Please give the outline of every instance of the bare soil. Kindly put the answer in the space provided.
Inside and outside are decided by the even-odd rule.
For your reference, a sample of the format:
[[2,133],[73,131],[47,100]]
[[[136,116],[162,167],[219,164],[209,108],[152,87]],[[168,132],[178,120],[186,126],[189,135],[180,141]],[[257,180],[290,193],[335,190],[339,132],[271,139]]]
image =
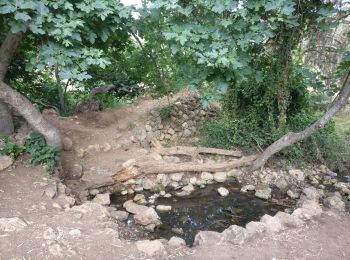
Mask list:
[[[67,210],[62,207],[66,202],[64,197],[59,196],[51,200],[43,192],[51,184],[43,179],[44,171],[42,167],[29,166],[28,159],[24,157],[11,168],[0,172],[0,218],[20,217],[28,224],[23,229],[15,232],[0,232],[0,260],[17,259],[147,259],[136,248],[134,242],[121,239],[124,232],[128,232],[123,223],[114,223],[109,220],[99,218],[93,214],[83,216],[73,210]],[[158,100],[144,99],[123,108],[65,118],[54,116],[47,116],[60,130],[62,135],[69,137],[73,142],[73,150],[63,152],[63,166],[66,171],[70,171],[77,162],[84,166],[84,176],[82,180],[71,181],[66,184],[72,188],[82,189],[102,176],[113,174],[123,162],[131,158],[141,158],[146,156],[146,152],[131,140],[131,134],[132,125],[143,125],[146,119],[147,114],[151,109],[167,105],[167,98]],[[305,228],[288,230],[278,235],[272,236],[257,237],[240,247],[224,245],[217,245],[189,248],[183,247],[176,249],[167,248],[169,259],[350,259],[350,217],[345,214],[328,213],[309,223]],[[47,231],[53,229],[55,236],[52,240],[47,238]],[[79,157],[79,149],[87,150],[85,157]],[[187,91],[183,92],[172,98],[171,102],[181,95],[188,95]]]

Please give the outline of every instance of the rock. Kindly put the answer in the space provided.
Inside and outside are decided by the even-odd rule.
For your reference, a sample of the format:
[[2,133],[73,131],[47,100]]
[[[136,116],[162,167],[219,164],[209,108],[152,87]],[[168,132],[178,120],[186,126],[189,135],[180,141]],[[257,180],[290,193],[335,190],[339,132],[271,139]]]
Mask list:
[[296,228],[302,226],[303,222],[298,218],[294,216],[287,213],[283,212],[280,211],[273,217],[278,219],[282,225],[291,228]]
[[302,220],[308,220],[314,217],[321,215],[322,211],[322,209],[318,202],[317,202],[314,200],[307,200],[302,202],[301,208],[297,208],[297,209],[293,211],[292,216],[294,216]]
[[272,192],[271,188],[265,185],[261,185],[257,187],[256,188],[255,196],[261,199],[268,200],[270,197],[271,199],[271,192]]
[[212,174],[208,172],[202,172],[201,177],[202,180],[208,182],[208,181],[212,181],[214,178]]
[[155,152],[151,152],[149,156],[153,159],[159,161],[161,161],[163,159],[161,155]]
[[162,259],[166,259],[167,257],[168,256],[164,246],[159,240],[152,240],[154,241],[146,240],[136,241],[136,246],[139,251],[143,252],[146,256],[161,260]]
[[153,181],[147,178],[143,178],[142,181],[142,183],[141,184],[144,190],[151,190],[152,188],[155,184]]
[[270,215],[265,214],[261,219],[261,223],[265,224],[266,231],[269,233],[278,233],[284,229],[284,228],[281,222],[278,218],[270,216]]
[[131,199],[123,204],[124,208],[129,212],[136,215],[134,217],[136,223],[143,225],[155,224],[156,225],[160,224],[159,217],[155,210],[153,208],[144,206],[142,205],[135,204]]
[[175,181],[169,183],[169,185],[170,187],[176,190],[180,188],[180,186],[178,182],[173,182]]
[[253,185],[246,185],[241,188],[241,192],[254,191],[255,190],[255,186]]
[[195,237],[193,245],[196,246],[211,246],[220,243],[223,237],[220,233],[213,231],[200,231]]
[[109,218],[110,215],[107,208],[97,203],[95,203],[91,201],[88,201],[78,206],[75,206],[70,209],[71,211],[76,212],[83,213],[81,214],[92,216],[100,220],[104,220]]
[[175,130],[171,128],[169,128],[167,132],[168,133],[171,135],[174,135],[175,134]]
[[157,177],[157,183],[159,183],[163,185],[165,187],[167,187],[171,181],[168,175],[164,174],[158,174]]
[[192,135],[192,131],[188,129],[185,129],[183,133],[183,136],[186,137],[190,137]]
[[304,172],[303,172],[300,170],[295,169],[291,169],[290,171],[289,169],[289,174],[295,178],[296,180],[300,181],[304,181],[305,177]]
[[166,194],[167,193],[163,190],[159,192],[160,197],[161,196],[165,196]]
[[253,237],[258,234],[263,233],[266,229],[266,227],[264,223],[255,221],[250,221],[246,226],[246,238],[250,238]]
[[154,232],[156,225],[154,224],[150,224],[146,226],[145,225],[144,229],[149,232]]
[[62,206],[58,203],[54,202],[52,205],[52,207],[53,207],[60,210],[62,209]]
[[136,163],[136,159],[130,159],[126,161],[122,164],[122,167],[125,169],[127,169],[134,166]]
[[278,189],[284,192],[288,189],[288,185],[289,186],[287,181],[283,178],[279,178],[276,182],[275,184]]
[[235,245],[242,245],[244,242],[246,238],[246,230],[242,227],[235,225],[231,225],[231,226],[223,231],[222,234],[224,241],[226,241]]
[[172,207],[167,205],[157,205],[156,208],[157,211],[160,212],[167,212],[171,211]]
[[93,200],[94,203],[97,203],[101,205],[109,205],[110,203],[110,195],[109,193],[106,193],[102,194],[97,194]]
[[62,139],[63,149],[63,150],[67,151],[71,151],[73,147],[73,143],[71,139],[69,137],[65,137]]
[[341,212],[345,211],[345,204],[339,196],[334,195],[330,197],[327,197],[324,201],[324,205],[328,208],[332,209],[333,210],[341,211]]
[[169,198],[173,196],[169,193],[168,193],[164,195],[165,198]]
[[174,195],[181,197],[187,196],[191,194],[195,189],[193,185],[191,184],[189,184],[183,187],[181,192],[178,192]]
[[133,197],[133,201],[137,202],[140,201],[147,199],[146,198],[144,194],[136,194],[134,198]]
[[288,189],[287,194],[290,198],[295,199],[299,198],[300,194],[297,192],[291,191],[293,190],[289,190]]
[[174,236],[173,237],[172,236],[168,242],[168,245],[171,247],[177,248],[183,246],[187,245],[186,244],[184,239]]
[[221,183],[226,181],[227,177],[226,172],[216,172],[213,176],[214,180],[217,182]]
[[229,195],[229,190],[223,187],[218,188],[217,190],[220,195],[220,196],[225,197]]
[[121,210],[114,210],[110,211],[110,216],[114,218],[119,221],[124,221],[128,219],[129,213],[126,212]]
[[91,189],[93,190],[89,190],[89,194],[93,196],[95,196],[100,193],[98,189]]
[[81,164],[75,163],[72,168],[70,172],[69,173],[69,177],[72,179],[80,179],[82,177],[83,173],[83,166]]
[[176,234],[179,235],[183,236],[184,234],[184,232],[182,228],[172,228],[171,231]]
[[48,186],[50,187],[47,187],[44,191],[45,195],[50,198],[53,199],[55,196],[56,198],[57,192],[57,191],[56,187]]
[[228,173],[227,171],[227,175],[228,177],[239,178],[242,174],[243,172],[239,169],[234,169],[230,170]]
[[23,220],[17,217],[12,217],[14,218],[0,218],[0,231],[7,232],[16,232],[21,230],[25,228],[27,225]]
[[147,136],[147,134],[145,130],[143,128],[139,127],[136,127],[132,129],[132,133],[134,138],[139,141],[141,142],[145,140]]
[[318,201],[320,197],[320,195],[317,189],[313,187],[306,187],[308,188],[304,188],[302,192],[306,197],[309,200],[316,200]]
[[46,240],[56,240],[56,239],[58,235],[57,232],[52,228],[50,227],[44,231],[43,234],[43,238]]
[[0,155],[0,171],[4,170],[11,166],[13,164],[13,160],[10,156],[6,156]]
[[170,175],[170,178],[172,181],[179,182],[181,181],[184,175],[183,171],[182,173],[174,173]]
[[190,183],[193,185],[197,185],[197,178],[195,177],[191,177],[190,179]]

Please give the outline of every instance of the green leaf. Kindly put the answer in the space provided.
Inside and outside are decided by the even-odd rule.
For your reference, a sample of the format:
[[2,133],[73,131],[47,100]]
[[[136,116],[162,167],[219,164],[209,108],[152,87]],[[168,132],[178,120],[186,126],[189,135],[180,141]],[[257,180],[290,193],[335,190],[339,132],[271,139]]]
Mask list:
[[25,12],[17,12],[15,15],[15,19],[20,21],[24,21],[25,22],[31,19],[31,17]]

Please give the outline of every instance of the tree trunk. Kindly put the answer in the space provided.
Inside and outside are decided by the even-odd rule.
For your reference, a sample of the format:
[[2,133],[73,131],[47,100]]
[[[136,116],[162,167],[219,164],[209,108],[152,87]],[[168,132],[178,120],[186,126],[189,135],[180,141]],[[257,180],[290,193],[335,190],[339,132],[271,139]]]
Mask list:
[[[13,57],[17,47],[21,41],[24,35],[22,32],[14,34],[12,33],[8,33],[5,39],[0,48],[0,81],[3,81],[7,72],[9,66]],[[0,101],[0,135],[11,135],[14,131],[14,126],[12,117],[10,109],[7,106],[7,104]]]
[[40,112],[34,107],[30,101],[18,92],[14,90],[5,83],[0,81],[0,99],[5,101],[5,102],[13,107],[17,108],[17,110],[28,122],[32,126],[39,132],[44,136],[48,144],[55,147],[62,147],[61,139],[59,133],[59,131],[46,120],[45,120]]
[[250,171],[254,171],[264,166],[267,160],[272,156],[283,149],[295,143],[303,140],[309,137],[324,127],[339,110],[344,106],[345,106],[350,95],[350,71],[345,80],[345,82],[341,90],[326,112],[319,120],[309,127],[302,131],[297,133],[288,133],[275,142],[265,149],[265,151],[255,160],[250,168]]
[[47,144],[56,147],[62,147],[61,139],[58,130],[43,118],[41,114],[32,104],[28,99],[7,85],[4,81],[4,79],[15,53],[16,49],[24,37],[24,32],[14,33],[9,32],[6,37],[0,48],[0,121],[0,132],[1,130],[1,126],[8,126],[9,123],[13,127],[12,117],[10,113],[5,110],[9,108],[5,105],[5,109],[1,102],[4,102],[14,108],[27,120],[30,125],[45,137]]

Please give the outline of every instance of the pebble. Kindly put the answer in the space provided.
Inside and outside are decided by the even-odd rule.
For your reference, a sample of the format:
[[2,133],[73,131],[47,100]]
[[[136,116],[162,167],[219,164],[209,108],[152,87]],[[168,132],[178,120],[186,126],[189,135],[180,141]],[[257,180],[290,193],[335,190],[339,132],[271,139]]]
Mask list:
[[228,189],[227,189],[223,187],[219,187],[221,188],[217,188],[219,189],[217,190],[220,195],[220,196],[225,197],[229,195],[229,193]]

